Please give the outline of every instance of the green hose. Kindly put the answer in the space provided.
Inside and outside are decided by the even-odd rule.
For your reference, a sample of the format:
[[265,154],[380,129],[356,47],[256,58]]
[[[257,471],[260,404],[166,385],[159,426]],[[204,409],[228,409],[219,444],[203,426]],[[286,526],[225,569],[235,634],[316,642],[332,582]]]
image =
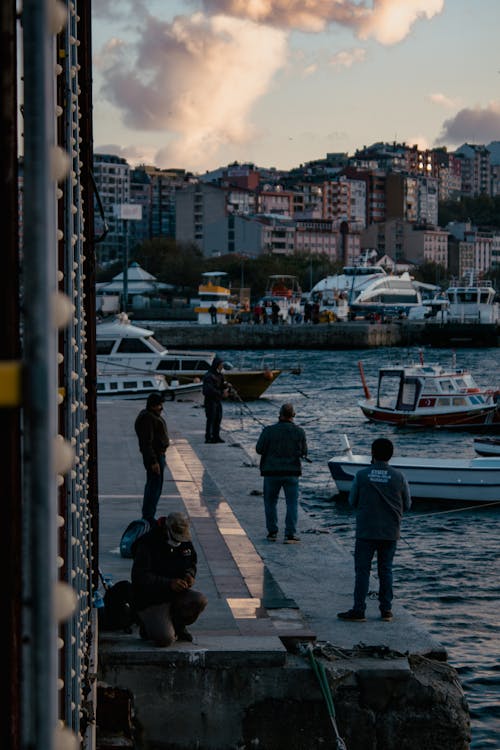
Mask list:
[[328,712],[334,731],[336,739],[336,746],[337,750],[347,750],[347,748],[344,741],[339,734],[336,722],[336,718],[335,709],[332,696],[325,669],[322,663],[317,661],[314,655],[312,646],[308,645],[308,654],[312,669],[319,683],[327,708]]

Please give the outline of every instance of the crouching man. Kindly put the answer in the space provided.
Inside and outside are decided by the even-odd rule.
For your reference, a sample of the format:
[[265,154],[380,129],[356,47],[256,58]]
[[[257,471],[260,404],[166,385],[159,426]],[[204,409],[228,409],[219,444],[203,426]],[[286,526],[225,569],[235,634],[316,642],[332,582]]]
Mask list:
[[195,622],[207,604],[207,598],[201,593],[192,589],[195,580],[197,568],[197,555],[192,543],[188,518],[183,513],[175,512],[165,517],[160,517],[151,530],[137,541],[134,550],[134,560],[131,573],[135,608],[140,622],[140,633],[142,638],[153,641],[157,646],[170,646],[175,640],[192,642],[193,638],[185,627]]

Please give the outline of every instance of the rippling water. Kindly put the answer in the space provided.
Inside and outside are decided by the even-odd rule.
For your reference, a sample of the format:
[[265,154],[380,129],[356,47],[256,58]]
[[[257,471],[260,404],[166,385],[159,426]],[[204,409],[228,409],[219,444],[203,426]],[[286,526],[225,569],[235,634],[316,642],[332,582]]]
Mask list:
[[[432,635],[447,648],[450,663],[458,670],[470,708],[472,727],[472,749],[484,750],[500,749],[500,714],[499,697],[500,673],[498,641],[500,507],[478,508],[428,502],[415,505],[411,513],[405,516],[395,562],[395,592],[401,603],[418,617]],[[287,370],[300,364],[303,372],[297,377],[285,371],[259,400],[245,405],[225,404],[225,416],[239,432],[237,437],[246,446],[253,446],[263,425],[276,420],[280,403],[293,400],[297,414],[295,421],[306,429],[312,465],[306,464],[301,484],[303,508],[321,525],[332,530],[347,547],[354,544],[354,518],[346,503],[335,501],[336,488],[328,470],[327,459],[340,451],[340,435],[347,433],[354,453],[369,453],[372,439],[385,435],[395,443],[395,454],[474,457],[473,434],[434,430],[413,430],[374,425],[366,421],[356,402],[363,396],[358,368],[359,359],[363,362],[368,384],[374,392],[379,367],[392,362],[419,359],[417,350],[381,349],[338,352],[226,352],[225,357],[238,366],[259,366],[263,360]],[[487,387],[499,386],[500,349],[458,349],[456,366],[470,369],[479,383]],[[452,350],[429,350],[424,353],[426,361],[452,365]]]

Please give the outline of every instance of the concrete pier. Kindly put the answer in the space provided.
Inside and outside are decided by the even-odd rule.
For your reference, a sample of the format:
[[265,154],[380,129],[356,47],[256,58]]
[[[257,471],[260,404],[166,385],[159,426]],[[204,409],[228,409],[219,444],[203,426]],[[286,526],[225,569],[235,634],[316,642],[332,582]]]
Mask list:
[[[198,748],[202,750],[285,750],[336,749],[335,727],[349,750],[392,750],[396,748],[438,750],[446,747],[463,750],[469,747],[468,712],[455,670],[446,663],[446,652],[397,601],[394,622],[381,622],[376,601],[369,600],[366,623],[340,622],[335,613],[351,607],[353,584],[352,550],[343,548],[332,533],[323,533],[305,513],[299,514],[300,545],[266,541],[261,478],[255,461],[224,431],[225,444],[204,444],[205,417],[198,395],[164,405],[172,443],[168,450],[164,488],[157,516],[181,509],[191,517],[193,540],[200,558],[196,588],[208,596],[209,606],[191,629],[195,641],[160,649],[140,639],[137,630],[99,634],[99,677],[101,698],[97,719],[98,748],[133,747],[157,750]],[[101,400],[98,412],[100,499],[100,570],[116,580],[130,579],[131,561],[120,557],[118,544],[125,526],[140,514],[145,476],[132,423],[144,402]],[[316,657],[325,667],[335,710],[333,722],[306,649],[313,644]]]

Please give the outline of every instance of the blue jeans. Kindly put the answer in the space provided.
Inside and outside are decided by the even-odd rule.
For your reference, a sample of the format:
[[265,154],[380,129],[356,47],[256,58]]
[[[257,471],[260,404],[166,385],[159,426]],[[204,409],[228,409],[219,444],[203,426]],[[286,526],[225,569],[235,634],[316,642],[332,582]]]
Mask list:
[[142,510],[142,517],[151,523],[154,519],[159,499],[161,495],[163,485],[165,465],[165,455],[160,455],[159,459],[160,473],[158,474],[152,471],[150,467],[146,467],[147,476],[144,491]]
[[285,536],[296,534],[296,529],[298,517],[299,477],[295,476],[264,476],[263,481],[264,505],[265,509],[266,525],[268,533],[277,533],[278,529],[277,506],[278,498],[281,488],[283,488],[286,501]]
[[366,597],[369,589],[369,582],[372,562],[375,552],[377,552],[377,565],[379,581],[379,607],[382,612],[391,610],[393,595],[393,572],[392,568],[397,542],[389,540],[356,539],[354,556],[355,568],[354,611],[364,613]]

